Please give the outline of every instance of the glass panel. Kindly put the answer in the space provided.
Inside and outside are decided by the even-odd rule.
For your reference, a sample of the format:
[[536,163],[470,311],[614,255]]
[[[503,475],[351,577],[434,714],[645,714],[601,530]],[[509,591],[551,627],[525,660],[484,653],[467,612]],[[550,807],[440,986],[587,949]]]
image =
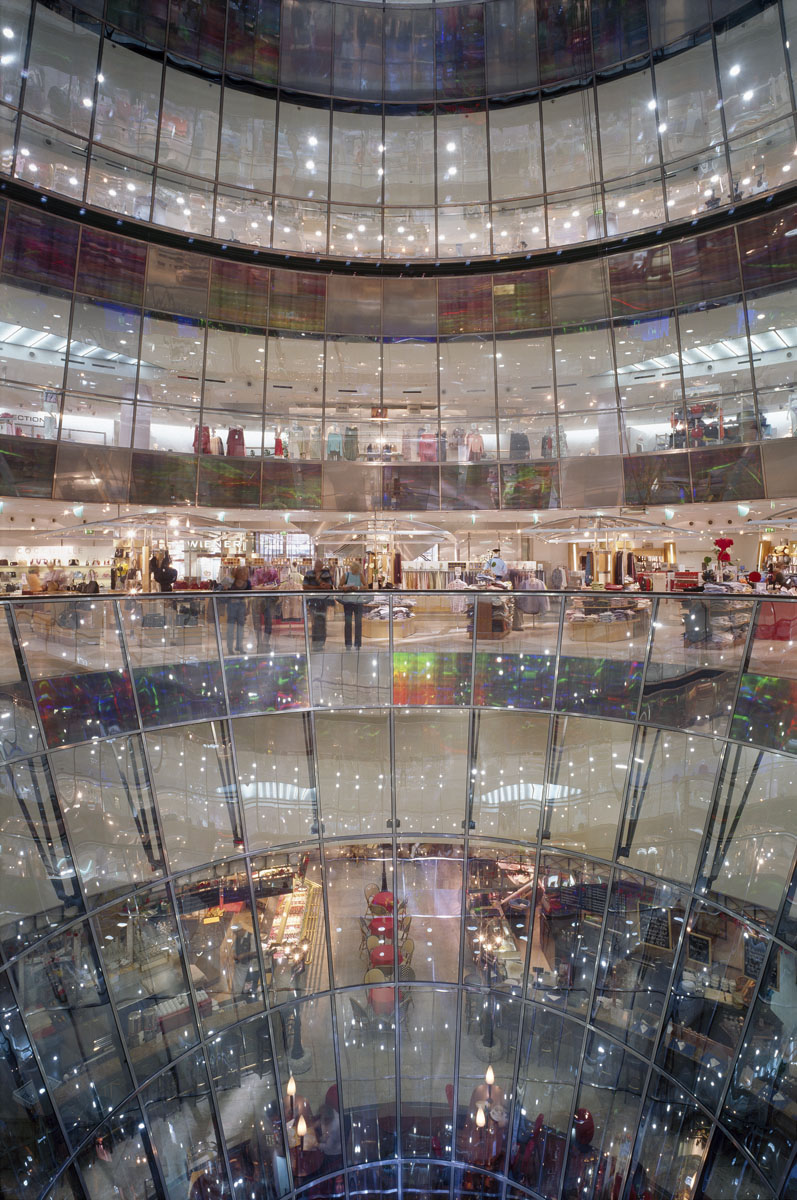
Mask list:
[[[586,1017],[599,949],[601,927],[607,899],[609,870],[567,854],[543,853],[537,880],[537,893],[528,980],[528,993],[534,1000]],[[527,888],[527,907],[530,908],[530,888]]]
[[396,813],[401,822],[402,833],[416,829],[420,831],[458,834],[464,827],[468,773],[468,713],[424,709],[419,711],[397,710],[395,716]]
[[39,758],[8,766],[3,774],[0,800],[5,836],[2,845],[3,873],[11,885],[3,890],[2,920],[0,935],[6,958],[20,953],[51,929],[80,915],[83,909],[76,869],[66,838],[66,833],[45,760]]
[[675,950],[681,933],[685,912],[684,894],[667,883],[656,883],[631,873],[621,872],[615,878],[610,894],[606,931],[598,962],[598,972],[593,1015],[594,1024],[648,1058],[652,1056],[662,1013],[668,1000],[669,985]]
[[212,178],[215,174],[218,133],[220,85],[166,66],[158,162],[174,169]]
[[173,599],[128,599],[122,602],[123,621],[143,725],[156,726],[174,721],[221,715],[225,708],[212,599],[207,598]]
[[[141,1096],[153,1142],[164,1179],[168,1200],[182,1200],[191,1187],[220,1200],[229,1196],[228,1181],[220,1150],[222,1144],[212,1105],[204,1055],[199,1051],[186,1056],[142,1090]],[[182,1146],[174,1135],[177,1127],[183,1135]]]
[[100,296],[119,303],[140,304],[142,300],[146,265],[146,244],[85,227],[81,230],[80,247],[76,285],[78,291],[94,296]]
[[753,124],[760,124],[785,113],[790,106],[783,40],[778,13],[774,10],[769,10],[754,19],[728,26],[716,39],[719,74],[723,96],[723,107],[728,136],[742,132]]
[[140,737],[134,737],[100,742],[54,753],[51,758],[53,776],[76,858],[77,869],[89,904],[94,907],[164,873],[164,861]]
[[10,969],[17,994],[24,997],[21,1008],[26,1025],[31,1033],[41,1060],[46,1062],[51,1091],[70,1139],[78,1144],[97,1123],[98,1114],[112,1110],[133,1088],[114,1021],[96,949],[85,921],[62,935],[56,934]]
[[408,1029],[400,1032],[401,1120],[401,1151],[404,1157],[448,1157],[451,1152],[451,1128],[443,1082],[450,1078],[455,1052],[456,1014],[456,990],[420,986],[412,989],[412,1005]]
[[154,161],[157,127],[155,116],[160,106],[161,76],[161,63],[107,38],[103,43],[102,67],[98,90],[97,109],[93,137],[95,142],[130,153],[141,159]]
[[137,1102],[128,1102],[97,1128],[93,1144],[84,1149],[78,1159],[86,1187],[91,1200],[103,1200],[117,1192],[142,1188],[145,1194],[153,1194],[155,1190],[154,1178],[156,1174],[149,1138],[143,1122],[141,1110]]
[[[64,365],[61,357],[66,347],[71,299],[54,290],[32,285],[25,285],[2,281],[0,285],[0,312],[12,318],[6,335],[10,345],[0,358],[6,377],[51,390],[59,389],[63,386]],[[40,338],[45,350],[30,350],[22,357],[22,346]],[[26,422],[15,422],[12,426],[2,426],[3,432],[14,435],[19,424],[21,434]],[[38,432],[45,433],[45,426],[37,422]],[[47,266],[45,257],[40,263],[44,272]],[[7,234],[5,241],[8,247],[9,238]],[[52,429],[49,436],[56,436]]]
[[320,713],[315,716],[315,729],[320,809],[326,836],[374,835],[386,829],[391,809],[390,784],[390,742],[387,716],[382,714]]
[[760,600],[757,606],[756,624],[742,676],[740,690],[732,722],[732,734],[742,741],[777,750],[791,750],[795,737],[792,700],[795,689],[795,673],[793,649],[792,611],[776,601]]
[[75,13],[65,5],[62,13],[37,4],[28,65],[28,79],[24,99],[26,109],[64,128],[86,135],[89,130],[99,47],[98,26]]
[[[394,924],[395,887],[392,864],[392,843],[382,845],[358,843],[328,845],[325,857],[332,962],[336,987],[394,980],[396,966]],[[392,1000],[383,995],[378,998],[392,1015]],[[371,969],[379,972],[371,977]],[[359,956],[354,952],[359,945]]]
[[643,719],[666,725],[719,735],[726,731],[752,609],[748,602],[712,597],[710,602],[696,594],[688,599],[659,599],[647,672],[643,693],[641,715]]
[[645,1076],[645,1064],[601,1035],[592,1033],[588,1036],[573,1123],[574,1137],[569,1146],[564,1187],[576,1189],[578,1185],[594,1188],[594,1200],[609,1200],[612,1189],[617,1187],[627,1167],[631,1149],[628,1130],[635,1128],[638,1119]]
[[[415,978],[440,982],[456,981],[459,973],[460,920],[462,897],[462,855],[459,847],[448,845],[399,843],[397,865],[396,895],[399,917],[393,932],[395,936],[399,980],[414,981]],[[384,967],[389,978],[392,971]],[[408,997],[400,996],[406,1005]]]
[[147,394],[138,393],[141,399],[147,398],[151,387],[155,399],[165,402],[198,406],[200,402],[202,358],[205,333],[203,325],[197,321],[182,317],[168,318],[146,313],[144,320],[141,352],[142,360],[147,366]]
[[719,144],[723,135],[711,41],[707,39],[657,63],[655,69],[657,108],[662,148],[665,162]]
[[766,954],[766,940],[754,936],[746,925],[709,906],[696,904],[690,913],[678,967],[675,973],[657,1063],[673,1075],[711,1111],[715,1111],[738,1045],[751,995]]
[[309,746],[310,731],[307,717],[295,713],[278,716],[263,716],[235,720],[233,727],[245,826],[250,849],[260,849],[299,839],[316,831],[317,811]]
[[[681,1087],[654,1071],[650,1081],[629,1169],[629,1178],[638,1195],[642,1196],[651,1183],[666,1194],[692,1197],[708,1142],[711,1125],[706,1115],[687,1099]],[[684,1149],[690,1149],[692,1153],[683,1153]]]
[[[351,1124],[350,1155],[354,1162],[391,1157],[395,1152],[396,1113],[395,1108],[396,1039],[393,1003],[394,989],[388,985],[378,985],[338,996],[336,1001],[339,1036],[343,1042],[344,1052],[340,1058],[343,1103]],[[411,1018],[410,991],[404,988],[402,995],[407,997],[407,1023]]]
[[[274,1044],[288,1125],[287,1136],[295,1185],[300,1187],[309,1176],[321,1171],[330,1172],[342,1166],[342,1136],[331,1029],[330,997],[322,997],[284,1006],[272,1013]],[[290,1100],[287,1095],[287,1085],[292,1076],[297,1076],[295,1096]],[[300,1140],[296,1128],[303,1115],[308,1133]],[[320,1138],[315,1132],[317,1124],[323,1128]],[[296,994],[302,990],[300,982]]]
[[220,866],[207,867],[179,881],[175,889],[178,913],[187,957],[187,967],[193,982],[199,1014],[205,1035],[210,1036],[263,1008],[263,999],[259,963],[256,948],[248,877],[244,860],[235,860]]
[[[550,707],[554,681],[554,661],[561,602],[536,592],[528,585],[539,582],[534,576],[522,575],[518,571],[515,586],[523,594],[515,597],[512,616],[511,653],[505,653],[501,648],[491,649],[488,638],[477,628],[476,672],[474,682],[474,703],[490,706],[526,709]],[[486,621],[483,611],[486,606],[482,597],[478,609],[480,620]],[[500,807],[507,801],[503,795]]]
[[[502,466],[501,470],[502,484],[502,506],[507,509],[546,509],[559,507],[559,466],[555,463],[538,462],[529,464]],[[542,440],[544,450],[550,457],[556,450],[556,432],[555,425],[546,425]]]
[[55,219],[42,212],[37,213],[18,205],[12,205],[9,209],[10,216],[3,247],[3,269],[6,273],[41,285],[71,289],[74,276],[79,230],[76,224]]
[[[49,745],[54,746],[127,731],[138,725],[130,679],[123,662],[120,630],[114,605],[88,599],[77,601],[57,600],[40,604],[20,605],[16,611],[41,719]],[[66,588],[66,572],[56,568],[53,578],[59,587]],[[57,662],[60,674],[52,675]]]
[[509,107],[503,110],[499,108],[490,111],[490,144],[492,199],[497,200],[518,196],[523,197],[542,193],[542,159],[540,137],[540,116],[538,104],[533,103]]
[[793,769],[791,758],[736,744],[728,744],[699,879],[702,890],[713,898],[765,926],[772,925],[785,884],[789,880],[796,841],[791,784]]
[[138,347],[140,328],[140,315],[137,310],[110,303],[96,302],[77,297],[73,307],[73,316],[66,387],[75,390],[89,389],[87,393],[133,399],[138,363]]
[[[196,491],[196,459],[174,455],[135,453],[132,456],[130,497],[131,503],[171,503],[175,501],[194,503]],[[148,423],[149,415],[148,408],[144,414]],[[141,411],[140,407],[137,414],[137,422]]]
[[[465,1023],[468,1034],[477,1023],[481,1049],[489,1049],[499,1040],[508,1059],[513,1055],[517,1044],[517,1028],[520,1017],[519,1005],[513,1003],[521,994],[529,933],[535,873],[534,860],[526,845],[503,845],[496,847],[470,841],[466,891],[465,951],[463,961],[464,983],[471,988],[495,988],[496,995],[479,1002],[471,994],[465,997]],[[505,1011],[504,1004],[509,1004],[515,1012]],[[496,1048],[494,1058],[501,1054]]]
[[722,1200],[731,1187],[737,1200],[772,1200],[774,1194],[764,1182],[759,1179],[749,1159],[716,1128],[711,1144],[701,1185],[701,1189],[706,1200]]
[[38,1194],[63,1161],[67,1151],[35,1060],[28,1033],[21,1019],[20,1012],[5,974],[0,980],[0,1015],[4,1036],[0,1051],[0,1063],[5,1083],[0,1110],[7,1129],[14,1132],[3,1144],[0,1170],[6,1186],[24,1195],[27,1188],[31,1194]]
[[[629,717],[635,715],[651,616],[651,601],[628,597],[595,594],[591,597],[568,599],[566,607],[555,707],[585,713]],[[585,554],[587,573],[600,569],[601,554],[595,564],[593,551]]]
[[[229,656],[223,662],[231,714],[260,711],[283,711],[287,709],[307,706],[309,699],[301,600],[293,595],[280,598],[262,593],[256,597],[238,601],[221,598],[217,600],[220,618],[226,623]],[[230,647],[236,632],[244,645],[244,654],[236,654]],[[274,590],[273,585],[263,585],[263,593]]]
[[[399,704],[462,704],[467,702],[470,692],[472,620],[468,629],[464,611],[453,607],[458,602],[447,596],[434,597],[415,595],[410,605],[393,598],[393,630],[394,642],[393,671],[394,703]],[[409,635],[413,638],[410,648],[403,649],[399,643]]]
[[482,711],[474,716],[474,763],[470,819],[470,827],[481,835],[505,838],[522,838],[534,843],[537,835],[548,732],[548,716],[518,713]]
[[793,1104],[795,1010],[788,998],[795,982],[795,956],[779,947],[774,946],[764,968],[762,983],[733,1075],[721,1117],[722,1121],[745,1147],[773,1186],[777,1187],[791,1151],[791,1134],[788,1115]]
[[627,859],[630,865],[651,874],[673,878],[688,885],[692,882],[722,750],[719,741],[642,726],[637,730],[637,738],[630,766],[627,806],[617,857]]
[[274,1198],[286,1191],[286,1153],[278,1102],[274,1055],[266,1018],[260,1017],[215,1039],[209,1048],[210,1068],[217,1097],[221,1122],[235,1179],[241,1179],[244,1186],[262,1195]]
[[629,726],[610,721],[559,716],[555,718],[551,765],[548,780],[543,839],[572,850],[612,860],[623,794],[628,771],[632,732]]
[[549,1200],[554,1200],[558,1193],[564,1158],[562,1151],[568,1134],[568,1125],[582,1040],[581,1028],[557,1013],[526,1005],[518,1073],[513,1141],[518,1147],[510,1164],[510,1177]]
[[252,875],[259,937],[264,958],[269,1001],[272,1006],[311,991],[321,991],[328,987],[328,972],[324,930],[320,858],[317,848],[310,846],[302,850],[254,859],[252,863]]
[[95,920],[109,989],[116,1008],[132,1067],[140,1083],[173,1060],[197,1041],[197,1030],[189,995],[189,987],[173,907],[165,887],[156,887],[137,893],[102,910]]
[[10,611],[6,609],[4,617],[0,617],[0,723],[0,758],[5,762],[40,751],[42,747],[29,687],[24,677],[21,651],[10,622]]
[[239,812],[229,731],[225,722],[183,726],[146,735],[147,747],[166,847],[172,871],[183,870],[214,859],[224,857],[243,848],[243,833]]

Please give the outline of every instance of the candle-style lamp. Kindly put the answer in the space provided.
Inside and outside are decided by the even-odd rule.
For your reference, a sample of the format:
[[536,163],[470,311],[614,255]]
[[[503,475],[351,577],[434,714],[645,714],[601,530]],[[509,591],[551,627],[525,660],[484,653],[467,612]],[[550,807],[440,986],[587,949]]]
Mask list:
[[489,1064],[485,1074],[485,1081],[487,1085],[487,1100],[489,1106],[492,1102],[492,1087],[495,1081],[495,1076],[493,1068],[491,1064]]
[[291,1074],[285,1090],[290,1100],[290,1119],[293,1120],[295,1115],[295,1105],[296,1083],[294,1076]]
[[307,1124],[304,1115],[300,1114],[297,1122],[296,1129],[297,1135],[299,1139],[299,1149],[300,1153],[303,1153],[304,1146],[303,1145],[305,1137],[307,1133]]

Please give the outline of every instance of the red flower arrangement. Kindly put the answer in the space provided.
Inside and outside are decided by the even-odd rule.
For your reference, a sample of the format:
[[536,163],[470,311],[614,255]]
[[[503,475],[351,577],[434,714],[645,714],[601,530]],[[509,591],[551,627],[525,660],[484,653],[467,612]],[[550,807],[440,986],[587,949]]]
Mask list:
[[734,544],[732,538],[717,538],[714,543],[717,548],[717,557],[718,563],[730,563],[731,557],[727,549]]

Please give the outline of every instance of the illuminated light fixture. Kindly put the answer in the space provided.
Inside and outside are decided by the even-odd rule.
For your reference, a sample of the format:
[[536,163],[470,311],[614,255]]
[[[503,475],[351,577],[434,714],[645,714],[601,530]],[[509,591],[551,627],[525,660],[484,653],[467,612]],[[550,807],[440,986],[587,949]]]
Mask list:
[[82,518],[84,513],[84,505],[79,504],[73,506],[72,511],[74,516],[78,518]]
[[729,70],[729,75],[734,78],[740,74],[741,68],[739,64],[734,64]]
[[745,517],[749,514],[750,510],[750,506],[746,504],[740,503],[737,506],[737,512],[740,517]]
[[671,508],[664,508],[664,514],[666,519],[669,520],[673,519],[675,515],[675,510]]
[[217,513],[217,519],[222,522],[225,520],[226,516],[226,511],[221,511]]

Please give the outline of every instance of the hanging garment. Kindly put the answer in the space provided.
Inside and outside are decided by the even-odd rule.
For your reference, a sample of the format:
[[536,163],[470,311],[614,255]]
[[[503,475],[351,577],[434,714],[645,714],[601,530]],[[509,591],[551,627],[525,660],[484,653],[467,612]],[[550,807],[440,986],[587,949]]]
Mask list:
[[628,552],[627,557],[627,564],[626,573],[632,580],[636,581],[637,577],[636,559],[633,552]]
[[210,452],[210,428],[204,425],[200,427],[195,427],[193,439],[193,448],[195,453],[206,454]]
[[327,457],[330,459],[340,459],[343,448],[343,440],[341,434],[336,431],[329,431],[327,439]]
[[237,427],[233,427],[228,431],[227,442],[227,456],[245,457],[244,429]]
[[[535,576],[528,576],[521,582],[521,594],[516,600],[516,606],[524,613],[531,615],[539,615],[548,612],[550,607],[549,597],[545,594],[545,587],[543,582]],[[535,592],[544,594],[534,595],[527,594]]]
[[623,581],[623,552],[619,550],[614,553],[613,570],[613,583],[617,585],[622,585]]
[[347,426],[345,430],[343,442],[343,457],[349,461],[355,461],[359,456],[358,434],[357,427]]
[[525,433],[518,431],[511,431],[510,435],[509,454],[510,459],[514,460],[523,459],[528,459],[530,455],[530,445],[528,437]]
[[283,442],[281,437],[278,433],[275,438],[275,442],[274,455],[277,457],[283,457]]
[[393,581],[394,585],[399,585],[402,581],[402,560],[400,552],[396,551],[394,555],[393,570]]
[[426,432],[420,435],[418,443],[418,457],[420,462],[433,462],[437,461],[437,438],[435,433]]
[[470,431],[466,437],[466,444],[468,451],[468,461],[473,462],[480,462],[484,454],[484,443],[482,435],[476,431]]
[[564,588],[566,584],[566,574],[564,569],[560,566],[555,566],[552,572],[551,579],[551,584],[553,589],[560,590]]
[[542,437],[541,450],[541,454],[542,458],[549,458],[553,457],[553,436],[551,433],[547,433]]
[[587,551],[585,558],[585,583],[587,584],[591,583],[594,577],[594,560],[592,551]]
[[224,444],[221,437],[215,435],[210,438],[209,447],[209,453],[215,455],[224,455]]

